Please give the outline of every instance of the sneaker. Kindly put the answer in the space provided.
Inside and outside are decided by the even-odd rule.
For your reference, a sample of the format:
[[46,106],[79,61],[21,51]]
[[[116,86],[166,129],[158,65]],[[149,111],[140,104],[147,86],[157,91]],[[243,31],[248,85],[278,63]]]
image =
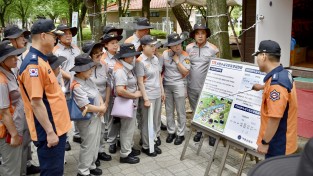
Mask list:
[[140,159],[138,157],[129,155],[128,156],[124,158],[120,157],[120,163],[124,163],[135,164],[140,162]]
[[36,174],[40,173],[40,167],[33,165],[31,165],[27,167],[26,171],[26,175],[29,175]]
[[102,170],[98,168],[97,168],[90,170],[90,174],[97,176],[98,175],[102,175]]
[[70,141],[66,141],[65,147],[65,151],[70,151],[71,150],[71,146],[69,142]]

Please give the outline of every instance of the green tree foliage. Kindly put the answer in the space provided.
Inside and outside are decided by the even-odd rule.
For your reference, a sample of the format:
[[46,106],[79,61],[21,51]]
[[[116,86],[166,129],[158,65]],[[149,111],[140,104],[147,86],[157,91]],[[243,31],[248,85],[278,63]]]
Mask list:
[[4,27],[5,27],[5,18],[6,12],[8,8],[13,2],[13,0],[0,0],[0,18],[1,26]]

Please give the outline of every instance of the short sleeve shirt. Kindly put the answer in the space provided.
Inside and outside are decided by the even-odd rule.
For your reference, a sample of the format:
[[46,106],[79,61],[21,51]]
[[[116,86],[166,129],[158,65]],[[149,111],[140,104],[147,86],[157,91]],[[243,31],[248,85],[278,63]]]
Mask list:
[[[163,52],[163,56],[164,58],[163,63],[165,68],[163,82],[164,85],[181,85],[185,84],[185,76],[181,74],[179,70],[178,69],[177,65],[172,58],[172,55],[171,50],[166,50]],[[182,52],[179,56],[179,62],[188,70],[190,70],[190,62],[188,53],[184,51],[182,51]]]
[[186,51],[189,55],[190,59],[190,70],[189,74],[187,78],[188,88],[193,89],[199,92],[200,92],[205,80],[211,58],[215,58],[217,53],[219,52],[218,48],[212,44],[208,42],[202,47],[200,49],[199,47],[196,43],[192,43],[190,44],[186,47]]
[[[57,56],[62,56],[66,58],[67,60],[63,62],[61,66],[62,70],[66,72],[72,76],[73,76],[75,72],[71,72],[69,71],[74,65],[75,57],[79,55],[81,52],[79,48],[77,46],[73,45],[69,47],[66,47],[60,43],[59,43],[54,47],[53,52],[53,54]],[[67,90],[68,93],[69,91],[69,89],[71,80],[68,80],[64,79],[65,86]]]
[[113,70],[116,63],[116,59],[113,56],[113,55],[108,52],[107,52],[105,53],[104,53],[101,59],[101,60],[103,59],[107,65],[107,70],[108,68],[107,75],[107,79],[108,79],[107,81],[109,84],[112,90],[114,85],[113,74]]
[[42,99],[46,108],[48,115],[49,120],[51,123],[57,135],[60,136],[68,132],[71,128],[71,123],[65,97],[49,64],[45,55],[35,48],[31,47],[22,64],[20,70],[19,76],[20,88],[24,104],[26,117],[28,126],[33,141],[46,141],[46,133],[44,129],[40,124],[33,112],[33,109],[31,105],[31,100],[34,98],[38,98]]
[[142,54],[137,58],[135,69],[137,77],[143,77],[143,81],[147,95],[150,99],[155,99],[160,97],[161,96],[160,77],[160,66],[159,61],[157,57],[153,55],[153,57],[149,59],[146,55]]
[[[130,65],[128,63],[121,61],[123,62],[117,62],[114,69],[114,74],[113,72],[115,83],[115,87],[118,86],[125,86],[127,91],[134,93],[135,92],[138,90],[137,83],[137,79],[132,69],[126,67]],[[116,94],[117,96],[119,95],[117,94]]]
[[108,66],[105,60],[103,59],[101,59],[99,64],[97,64],[95,69],[94,70],[90,79],[95,83],[100,93],[104,101],[106,97],[106,89],[107,85],[110,85],[106,82],[108,82]]
[[0,66],[0,92],[1,96],[0,101],[0,109],[4,109],[9,108],[12,116],[13,116],[13,121],[19,135],[23,137],[24,124],[25,126],[26,120],[25,122],[24,108],[23,103],[18,84],[17,80],[13,72],[5,70],[4,68]]
[[140,39],[136,36],[138,35],[134,34],[128,38],[123,42],[126,43],[130,43],[134,44],[135,48],[135,49],[137,52],[140,45]]

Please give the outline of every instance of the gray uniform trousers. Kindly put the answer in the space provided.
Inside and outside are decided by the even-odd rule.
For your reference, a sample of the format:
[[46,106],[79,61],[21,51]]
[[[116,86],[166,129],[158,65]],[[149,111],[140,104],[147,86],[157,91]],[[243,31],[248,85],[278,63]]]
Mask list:
[[12,147],[8,144],[5,142],[5,138],[1,138],[3,139],[0,139],[0,152],[2,156],[3,162],[0,166],[0,175],[3,176],[17,176],[21,175],[21,171],[22,157],[22,152],[23,146],[21,145],[16,147]]
[[124,158],[128,156],[131,153],[132,149],[134,132],[136,127],[136,119],[137,109],[134,109],[133,114],[133,118],[121,118],[120,139],[121,144],[120,157]]
[[164,89],[166,97],[165,104],[166,113],[167,121],[167,130],[169,134],[174,134],[176,130],[175,131],[176,128],[174,114],[175,109],[176,109],[178,118],[177,119],[178,124],[177,125],[177,135],[180,136],[184,136],[185,131],[186,127],[186,119],[185,98],[185,86],[183,85],[164,85]]
[[[160,136],[161,118],[161,97],[160,97],[156,99],[150,99],[150,103],[152,104],[154,108],[153,117],[153,124],[154,140],[156,141],[158,136]],[[149,108],[144,107],[144,103],[143,101],[141,105],[142,109],[142,128],[141,132],[143,145],[141,146],[145,149],[148,149],[149,147],[149,143],[148,124],[148,114]]]
[[[28,161],[32,160],[31,145],[31,139],[28,127],[26,127],[27,128],[23,131],[23,135],[22,150],[22,156],[21,173],[25,175],[26,175],[27,163]],[[25,125],[27,126],[27,124]]]
[[120,127],[120,123],[113,123],[114,119],[114,117],[110,115],[113,107],[113,101],[114,101],[112,96],[111,95],[109,104],[109,108],[107,112],[108,114],[109,112],[108,117],[109,117],[108,120],[108,137],[107,141],[110,145],[115,144],[116,144],[117,140],[117,138],[119,131]]
[[[198,90],[187,88],[188,97],[190,105],[192,109],[192,110],[194,114],[197,106],[197,104],[201,91],[199,92]],[[199,132],[201,131],[196,131]]]
[[96,167],[95,162],[98,156],[99,145],[100,141],[101,129],[101,119],[98,117],[93,116],[90,120],[80,121],[76,121],[77,127],[80,133],[81,139],[82,137],[82,142],[80,145],[80,149],[78,167],[78,172],[83,175],[87,175],[90,174],[90,170],[95,169]]

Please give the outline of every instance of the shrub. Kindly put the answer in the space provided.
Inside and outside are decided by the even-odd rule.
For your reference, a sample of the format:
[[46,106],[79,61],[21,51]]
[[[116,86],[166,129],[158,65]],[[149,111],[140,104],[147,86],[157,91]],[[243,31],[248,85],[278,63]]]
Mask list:
[[161,31],[163,30],[150,30],[150,35],[157,37],[159,39],[166,39],[166,34],[168,33]]

